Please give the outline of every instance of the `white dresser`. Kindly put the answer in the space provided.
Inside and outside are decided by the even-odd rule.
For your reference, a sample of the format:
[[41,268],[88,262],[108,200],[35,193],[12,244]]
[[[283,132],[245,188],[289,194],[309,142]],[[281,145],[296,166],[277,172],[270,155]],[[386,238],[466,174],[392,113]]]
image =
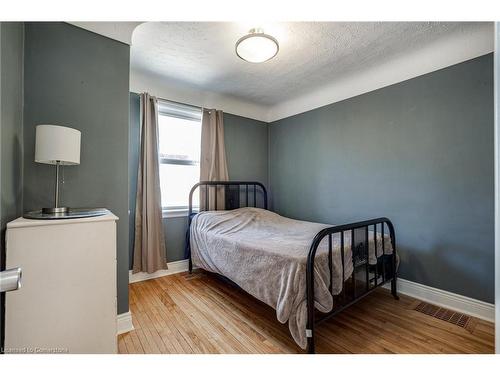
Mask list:
[[117,309],[116,302],[116,216],[108,214],[102,216],[78,219],[46,220],[32,220],[20,218],[8,223],[6,236],[7,268],[22,267],[22,288],[6,294],[5,352],[35,353],[39,352],[96,353],[117,353],[116,327]]

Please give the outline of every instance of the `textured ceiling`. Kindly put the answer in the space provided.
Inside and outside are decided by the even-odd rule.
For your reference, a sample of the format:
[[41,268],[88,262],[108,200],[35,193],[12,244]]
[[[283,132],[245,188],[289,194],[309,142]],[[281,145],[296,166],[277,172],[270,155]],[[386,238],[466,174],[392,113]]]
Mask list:
[[[239,23],[211,22],[148,22],[138,26],[132,35],[131,66],[133,70],[159,77],[165,84],[180,85],[198,90],[205,90],[224,95],[229,95],[249,102],[270,106],[275,105],[312,91],[328,83],[387,62],[453,34],[468,33],[471,28],[476,28],[481,24],[473,23],[419,22],[311,22],[277,23],[269,25],[247,25]],[[275,36],[280,44],[280,51],[274,59],[260,64],[253,64],[240,60],[234,52],[235,42],[251,28],[257,26],[263,26],[265,32]]]

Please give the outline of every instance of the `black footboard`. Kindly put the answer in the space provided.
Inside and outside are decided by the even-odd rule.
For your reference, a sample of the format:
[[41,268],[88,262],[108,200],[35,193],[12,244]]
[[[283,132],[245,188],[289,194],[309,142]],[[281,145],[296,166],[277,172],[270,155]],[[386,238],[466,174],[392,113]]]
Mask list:
[[[396,247],[394,227],[390,220],[385,217],[371,220],[336,226],[324,229],[315,236],[308,255],[306,276],[307,288],[307,321],[306,334],[308,342],[307,352],[315,353],[315,326],[338,313],[358,301],[378,287],[390,281],[391,285],[391,291],[394,297],[398,299],[396,287],[397,272],[396,257]],[[330,280],[330,292],[334,301],[332,310],[317,319],[314,304],[314,266],[316,254],[320,243],[326,238],[328,245],[328,257]],[[342,266],[342,292],[335,296],[332,290],[333,285],[332,278],[333,238],[336,235],[340,237],[340,247]],[[352,274],[346,281],[344,272],[345,258],[345,233],[349,233],[351,240],[351,251],[353,270]],[[371,265],[369,261],[370,257],[369,248],[369,233],[370,229],[374,233],[373,237],[375,256],[377,260],[376,264]],[[385,231],[386,225],[389,231],[389,236],[392,246],[392,253],[386,254],[385,248]],[[377,247],[377,241],[382,241],[382,254],[378,254]]]
[[[396,253],[396,244],[394,228],[390,220],[385,217],[371,220],[326,228],[319,232],[312,241],[307,260],[306,278],[307,286],[307,321],[306,334],[308,345],[307,352],[315,353],[315,327],[322,322],[343,310],[358,301],[378,287],[390,282],[393,296],[397,299],[396,280],[397,276]],[[187,255],[189,259],[189,272],[193,271],[190,250],[190,227],[193,215],[200,211],[217,210],[228,210],[243,207],[259,207],[268,209],[267,192],[263,184],[251,181],[203,181],[193,186],[189,195],[189,223],[186,239]],[[318,248],[324,238],[328,243],[328,259],[330,274],[332,276],[333,250],[334,235],[339,237],[342,266],[342,289],[340,294],[334,294],[332,281],[330,278],[330,290],[333,300],[333,309],[326,314],[315,311],[314,302],[314,265]],[[351,276],[345,281],[344,266],[346,261],[344,241],[346,232],[350,234],[350,241],[353,271]],[[373,231],[374,251],[377,260],[377,264],[370,264],[369,237],[369,231]],[[386,233],[388,234],[392,245],[392,252],[385,254]],[[193,207],[193,194],[199,190],[199,207]],[[377,252],[378,241],[382,242],[382,255]]]

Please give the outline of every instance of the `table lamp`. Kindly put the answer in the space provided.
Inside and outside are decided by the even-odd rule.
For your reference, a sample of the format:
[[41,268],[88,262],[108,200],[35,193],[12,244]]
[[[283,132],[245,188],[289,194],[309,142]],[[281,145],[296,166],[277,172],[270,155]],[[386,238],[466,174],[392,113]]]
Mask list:
[[55,165],[55,184],[54,207],[43,208],[41,213],[48,214],[67,214],[69,210],[68,207],[59,207],[59,172],[60,166],[71,165],[76,165],[80,164],[80,151],[81,131],[67,127],[54,125],[37,125],[36,130],[35,162],[40,163]]

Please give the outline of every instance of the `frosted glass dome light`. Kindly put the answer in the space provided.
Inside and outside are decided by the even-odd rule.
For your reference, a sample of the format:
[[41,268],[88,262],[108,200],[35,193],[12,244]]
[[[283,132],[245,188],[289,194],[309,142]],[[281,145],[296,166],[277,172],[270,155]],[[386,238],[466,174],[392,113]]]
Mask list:
[[236,54],[243,60],[254,63],[259,63],[267,61],[276,56],[279,50],[279,45],[276,39],[271,36],[264,33],[262,29],[251,29],[248,34],[239,39],[236,43]]

